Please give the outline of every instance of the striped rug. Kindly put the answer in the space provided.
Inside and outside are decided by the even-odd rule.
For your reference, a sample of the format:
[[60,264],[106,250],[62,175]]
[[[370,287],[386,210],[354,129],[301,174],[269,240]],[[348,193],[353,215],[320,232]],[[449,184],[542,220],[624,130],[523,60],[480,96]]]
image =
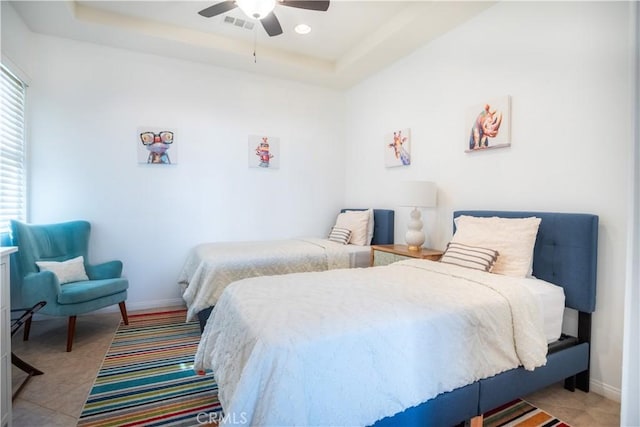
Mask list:
[[187,313],[183,310],[134,315],[129,315],[129,325],[120,324],[80,416],[78,426],[197,426],[205,422],[218,420],[222,410],[217,397],[217,386],[212,375],[198,376],[193,373],[193,362],[200,336],[200,330],[197,322],[184,323]]
[[561,421],[549,414],[520,399],[515,400],[484,414],[483,427],[534,427],[538,426],[551,427],[570,427],[569,425]]

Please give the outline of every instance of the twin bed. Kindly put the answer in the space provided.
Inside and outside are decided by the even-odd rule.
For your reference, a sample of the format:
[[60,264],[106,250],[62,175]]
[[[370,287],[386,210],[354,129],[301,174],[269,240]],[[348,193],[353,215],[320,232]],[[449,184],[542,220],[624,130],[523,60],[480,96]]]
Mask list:
[[[346,269],[250,278],[231,283],[220,296],[203,333],[195,361],[195,370],[212,369],[219,386],[219,398],[229,418],[242,416],[250,425],[454,425],[478,416],[502,404],[556,382],[565,381],[565,388],[588,391],[591,314],[595,308],[598,219],[595,215],[529,212],[457,211],[453,217],[527,219],[538,218],[529,260],[503,249],[503,258],[517,261],[521,270],[533,269],[521,274],[497,274],[442,262],[408,260],[381,267]],[[560,334],[559,319],[563,306],[579,311],[579,325],[576,338]],[[487,246],[499,245],[500,229],[487,237]],[[459,230],[455,238],[484,239]]]
[[[253,242],[225,242],[200,244],[190,251],[179,277],[183,298],[187,306],[187,320],[194,320],[197,316],[203,328],[213,307],[227,285],[243,278],[326,270],[338,268],[347,268],[368,267],[370,262],[370,251],[369,244],[392,244],[394,240],[394,211],[385,209],[371,209],[373,223],[369,220],[366,225],[370,228],[370,240],[364,245],[344,244],[335,242],[325,238],[311,238]],[[341,214],[348,212],[360,212],[363,216],[370,210],[362,209],[342,209]]]

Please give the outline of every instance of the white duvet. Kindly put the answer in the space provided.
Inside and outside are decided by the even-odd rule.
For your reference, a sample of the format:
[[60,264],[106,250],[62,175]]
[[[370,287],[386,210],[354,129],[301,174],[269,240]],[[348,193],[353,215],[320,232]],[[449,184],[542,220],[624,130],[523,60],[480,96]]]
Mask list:
[[245,279],[229,285],[216,305],[207,324],[195,358],[195,370],[212,369],[219,386],[219,398],[228,419],[246,419],[252,425],[266,426],[309,425],[367,425],[421,403],[442,393],[521,365],[530,370],[545,364],[547,346],[537,306],[530,293],[516,279],[424,260],[407,260],[383,267],[340,270]]
[[244,278],[271,275],[316,271],[323,271],[329,269],[350,267],[350,245],[344,245],[324,239],[309,238],[274,241],[205,243],[197,246],[190,251],[179,277],[179,282],[182,286],[183,298],[187,305],[187,321],[193,320],[199,311],[215,305],[225,287],[230,283]]

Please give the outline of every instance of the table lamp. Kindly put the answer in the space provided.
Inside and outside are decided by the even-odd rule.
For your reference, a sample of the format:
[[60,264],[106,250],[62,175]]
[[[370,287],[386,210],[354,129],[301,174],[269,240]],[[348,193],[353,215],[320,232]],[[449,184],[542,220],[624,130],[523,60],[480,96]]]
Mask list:
[[426,181],[410,181],[402,183],[401,188],[401,200],[402,206],[406,206],[413,207],[408,224],[408,229],[405,236],[405,240],[410,251],[419,251],[425,241],[425,235],[423,231],[423,223],[421,219],[421,213],[418,208],[436,207],[436,195],[437,191],[435,183]]

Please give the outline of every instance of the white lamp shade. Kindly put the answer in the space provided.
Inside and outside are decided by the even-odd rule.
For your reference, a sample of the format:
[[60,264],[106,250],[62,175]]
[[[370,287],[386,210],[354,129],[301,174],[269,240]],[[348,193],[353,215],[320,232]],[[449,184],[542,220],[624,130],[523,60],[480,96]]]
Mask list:
[[435,183],[426,181],[407,181],[400,184],[399,188],[400,192],[400,203],[402,206],[417,207],[423,207],[427,208],[436,206],[436,197],[437,191]]

